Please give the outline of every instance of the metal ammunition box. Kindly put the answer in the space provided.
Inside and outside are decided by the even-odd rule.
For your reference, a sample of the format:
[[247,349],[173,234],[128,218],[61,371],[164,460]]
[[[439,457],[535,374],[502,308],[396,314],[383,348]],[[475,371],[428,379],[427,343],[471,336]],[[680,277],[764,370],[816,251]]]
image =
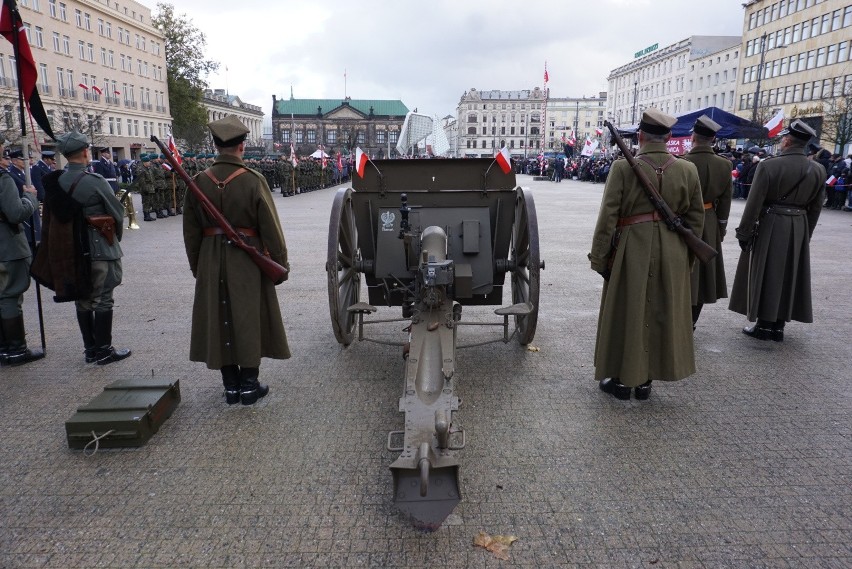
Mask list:
[[103,448],[137,447],[144,445],[159,428],[172,414],[180,401],[179,381],[170,382],[146,380],[118,380],[106,386],[103,393],[99,394],[88,404],[78,408],[77,412],[65,423],[69,449],[83,449],[98,437],[97,446]]

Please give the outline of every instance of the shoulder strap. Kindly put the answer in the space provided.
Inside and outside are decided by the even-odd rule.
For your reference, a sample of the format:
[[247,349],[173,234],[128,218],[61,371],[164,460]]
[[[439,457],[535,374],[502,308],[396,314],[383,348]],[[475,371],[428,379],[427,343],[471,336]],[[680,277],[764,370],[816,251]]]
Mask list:
[[68,192],[69,197],[73,196],[74,191],[75,191],[78,184],[81,180],[88,172],[84,171],[83,171],[76,177],[71,186]]
[[644,162],[652,167],[657,175],[658,181],[658,192],[662,190],[662,179],[664,171],[678,160],[675,157],[670,155],[668,160],[661,166],[657,167],[650,158],[645,155],[639,155],[638,158]]
[[814,165],[809,161],[805,170],[802,175],[792,188],[786,193],[777,200],[777,202],[784,202],[787,198],[790,195],[794,192],[805,179],[812,169]]
[[218,180],[212,173],[210,168],[204,170],[204,174],[212,181],[214,182],[219,190],[223,190],[232,180],[248,171],[248,168],[241,166],[223,181]]

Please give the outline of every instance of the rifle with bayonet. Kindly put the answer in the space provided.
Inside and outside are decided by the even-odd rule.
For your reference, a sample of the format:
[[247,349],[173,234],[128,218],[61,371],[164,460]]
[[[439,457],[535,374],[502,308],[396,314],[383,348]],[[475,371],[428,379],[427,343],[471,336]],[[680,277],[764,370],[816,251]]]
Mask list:
[[181,177],[193,193],[206,214],[221,228],[228,240],[236,246],[245,251],[265,276],[277,285],[287,279],[288,269],[279,264],[253,246],[245,242],[242,237],[183,169],[169,150],[154,134],[149,139],[157,145],[176,173]]
[[609,129],[612,137],[632,168],[645,192],[657,212],[661,215],[669,230],[677,232],[687,246],[702,263],[706,263],[713,259],[718,253],[715,249],[702,240],[689,226],[685,224],[682,218],[674,213],[648,178],[613,125],[608,121],[604,121],[604,125]]

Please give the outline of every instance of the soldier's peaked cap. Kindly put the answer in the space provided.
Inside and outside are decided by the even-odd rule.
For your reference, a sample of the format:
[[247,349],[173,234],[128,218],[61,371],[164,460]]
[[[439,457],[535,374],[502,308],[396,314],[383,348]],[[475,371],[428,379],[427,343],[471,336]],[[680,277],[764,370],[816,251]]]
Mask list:
[[69,156],[87,147],[88,147],[88,141],[85,135],[79,132],[72,131],[61,135],[57,139],[57,148],[62,155]]
[[809,141],[812,138],[816,137],[816,133],[814,129],[804,122],[798,119],[792,121],[788,127],[780,132],[778,136],[790,135],[801,140]]
[[676,118],[662,112],[655,108],[651,107],[644,111],[639,125],[639,129],[650,134],[654,134],[661,135],[669,133],[671,129],[677,122]]
[[703,136],[714,137],[716,133],[722,128],[721,125],[716,122],[706,115],[701,115],[696,121],[693,127],[693,132]]
[[225,118],[210,122],[208,125],[216,145],[220,147],[228,147],[235,146],[243,142],[250,131],[237,117],[230,115]]

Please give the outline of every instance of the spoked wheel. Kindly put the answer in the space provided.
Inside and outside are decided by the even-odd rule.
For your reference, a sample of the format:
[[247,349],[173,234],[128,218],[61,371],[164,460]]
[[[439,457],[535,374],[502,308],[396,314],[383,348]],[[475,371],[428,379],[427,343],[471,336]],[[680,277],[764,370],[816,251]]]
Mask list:
[[531,307],[531,311],[524,315],[515,316],[519,344],[526,345],[533,341],[536,329],[539,306],[539,295],[540,273],[543,264],[540,259],[538,228],[536,212],[533,197],[528,189],[518,188],[516,197],[514,221],[512,227],[509,261],[513,303],[528,303]]
[[348,311],[349,307],[359,301],[361,276],[356,267],[361,258],[357,240],[357,230],[350,188],[343,188],[337,191],[332,206],[329,226],[328,251],[326,267],[328,280],[329,307],[333,330],[337,341],[344,345],[349,345],[353,339],[357,315]]

